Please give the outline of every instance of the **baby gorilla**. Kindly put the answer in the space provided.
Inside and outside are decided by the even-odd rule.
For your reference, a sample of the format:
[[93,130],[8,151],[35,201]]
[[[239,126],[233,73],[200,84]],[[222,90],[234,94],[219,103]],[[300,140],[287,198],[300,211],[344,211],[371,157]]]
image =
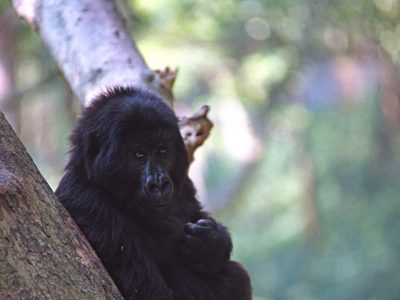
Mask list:
[[101,95],[83,113],[71,137],[72,147],[65,174],[61,181],[56,194],[75,220],[95,250],[126,299],[159,300],[169,299],[180,300],[202,299],[207,300],[251,300],[250,280],[245,270],[237,263],[230,260],[232,245],[230,237],[226,229],[210,217],[195,198],[195,190],[187,174],[188,164],[186,152],[173,111],[157,97],[150,93],[129,88],[115,88]]

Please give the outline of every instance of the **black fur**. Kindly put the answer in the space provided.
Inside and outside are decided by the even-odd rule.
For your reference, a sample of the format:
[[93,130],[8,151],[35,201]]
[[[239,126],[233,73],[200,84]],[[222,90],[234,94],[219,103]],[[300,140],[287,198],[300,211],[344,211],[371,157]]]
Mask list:
[[195,196],[195,189],[187,175],[188,163],[186,152],[173,111],[157,97],[147,92],[126,88],[116,88],[101,95],[83,113],[71,138],[72,147],[65,174],[61,181],[56,193],[88,239],[126,299],[159,300],[169,299],[180,300],[202,299],[207,300],[251,300],[251,290],[249,276],[238,263],[230,261],[231,239],[226,229],[210,217],[201,207]]

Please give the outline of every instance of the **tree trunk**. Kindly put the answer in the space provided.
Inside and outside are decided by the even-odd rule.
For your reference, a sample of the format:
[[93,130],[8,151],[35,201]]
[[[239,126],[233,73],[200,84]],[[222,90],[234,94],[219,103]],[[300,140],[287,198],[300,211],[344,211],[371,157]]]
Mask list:
[[85,105],[104,88],[119,85],[132,85],[140,87],[145,86],[147,72],[150,72],[141,56],[137,50],[117,11],[113,1],[105,0],[73,0],[39,1],[14,0],[14,5],[17,11],[32,27],[36,29],[56,60],[62,68],[64,74],[81,103]]
[[94,252],[73,221],[58,201],[23,146],[2,114],[0,113],[0,271],[0,299],[122,299],[117,289]]

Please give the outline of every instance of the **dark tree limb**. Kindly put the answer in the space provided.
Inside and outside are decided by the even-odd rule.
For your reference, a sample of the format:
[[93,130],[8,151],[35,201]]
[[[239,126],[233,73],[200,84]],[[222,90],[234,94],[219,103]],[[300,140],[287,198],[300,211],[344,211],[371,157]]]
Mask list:
[[117,289],[94,252],[73,221],[58,201],[23,146],[2,114],[0,113],[0,285],[0,299],[122,299]]

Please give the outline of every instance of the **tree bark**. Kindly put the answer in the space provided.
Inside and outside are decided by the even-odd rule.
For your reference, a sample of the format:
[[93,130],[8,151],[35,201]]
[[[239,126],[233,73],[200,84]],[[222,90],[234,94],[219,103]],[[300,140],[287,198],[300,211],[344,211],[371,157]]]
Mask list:
[[0,113],[0,271],[0,299],[122,299],[118,291],[91,247],[68,214],[58,201],[23,146],[2,114]]
[[87,105],[95,96],[105,88],[117,85],[132,85],[145,88],[147,78],[151,73],[135,46],[119,15],[113,2],[108,0],[69,0],[41,1],[15,0],[14,5],[17,11],[33,28],[37,30],[46,45],[61,68],[66,78],[83,106]]

